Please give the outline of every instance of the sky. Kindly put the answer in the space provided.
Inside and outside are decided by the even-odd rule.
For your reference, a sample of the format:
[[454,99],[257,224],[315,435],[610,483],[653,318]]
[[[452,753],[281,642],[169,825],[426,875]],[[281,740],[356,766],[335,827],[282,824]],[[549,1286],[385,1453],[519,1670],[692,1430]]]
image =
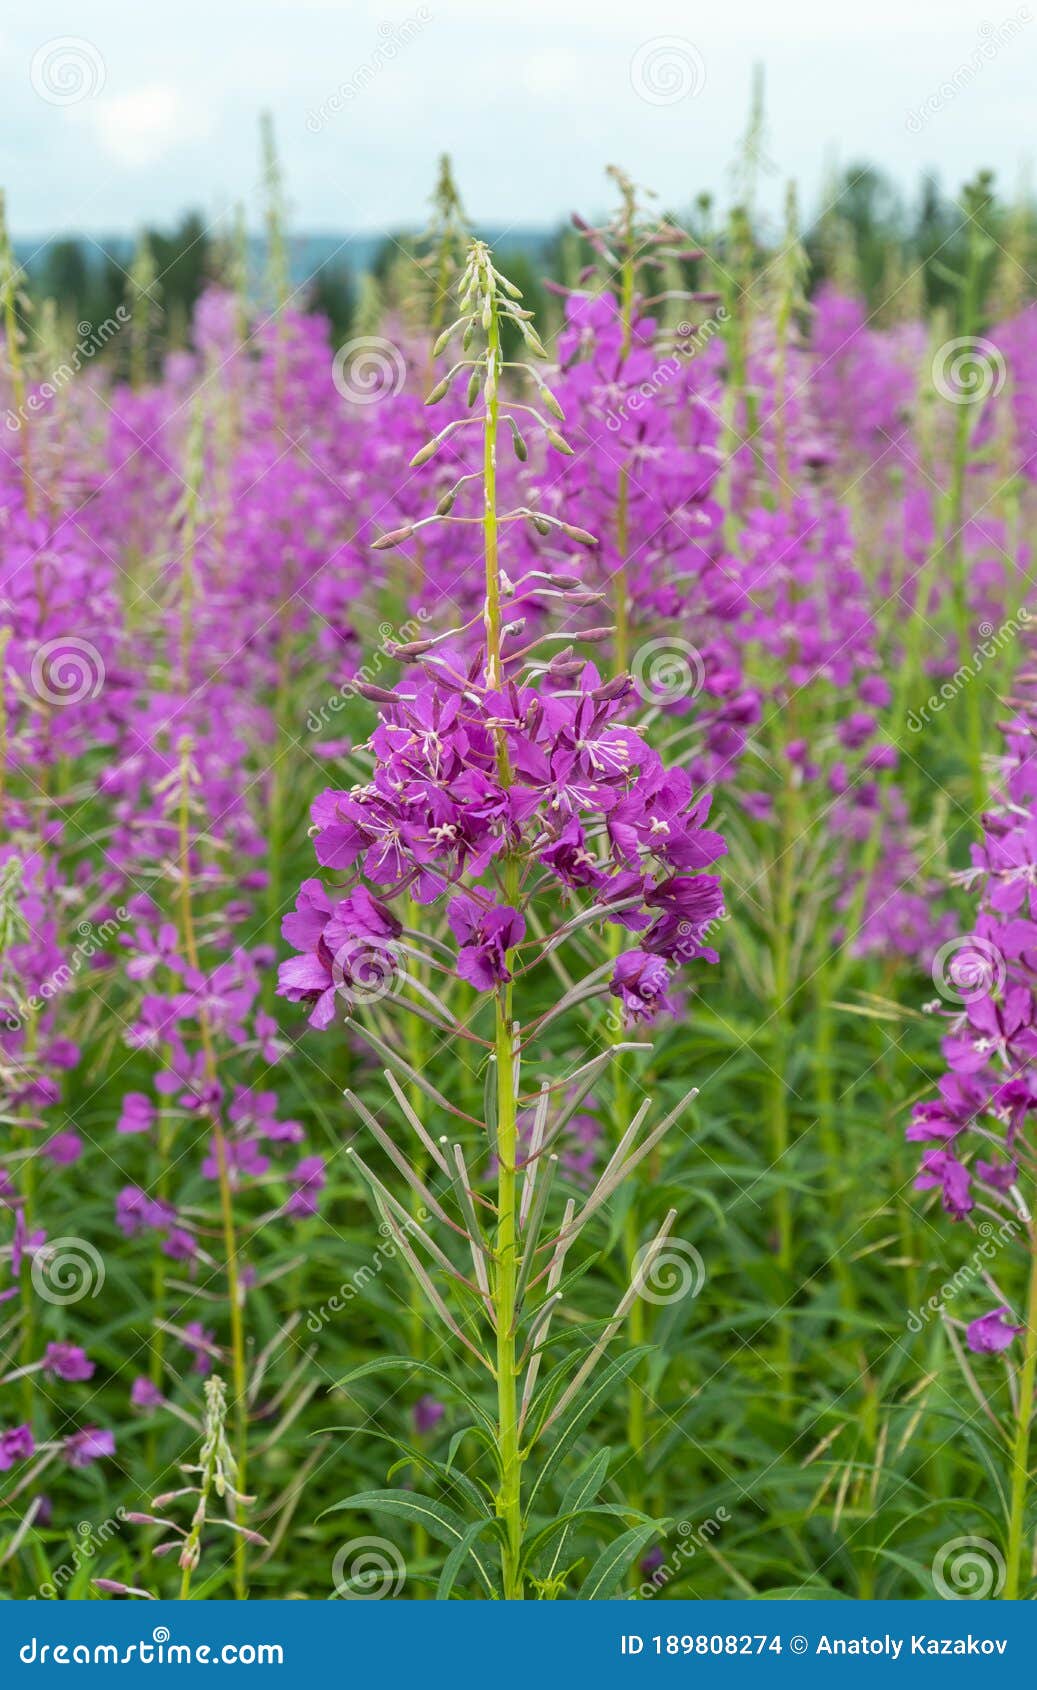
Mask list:
[[1003,191],[1016,189],[1031,141],[1037,49],[1037,7],[992,0],[987,12],[965,0],[870,0],[867,8],[810,0],[734,0],[726,6],[677,4],[664,0],[243,0],[182,0],[163,8],[128,0],[46,1],[0,15],[0,175],[15,236],[132,234],[145,222],[166,225],[191,208],[215,223],[241,201],[259,228],[258,113],[273,113],[293,226],[298,232],[376,231],[421,225],[439,151],[450,151],[469,217],[498,228],[550,226],[576,208],[593,217],[611,202],[603,167],[616,162],[673,208],[686,207],[703,188],[727,198],[739,135],[744,131],[754,62],[765,67],[767,116],[760,201],[776,213],[789,177],[797,178],[807,210],[816,209],[833,167],[867,159],[885,169],[910,197],[927,170],[952,192],[981,165],[994,167]]

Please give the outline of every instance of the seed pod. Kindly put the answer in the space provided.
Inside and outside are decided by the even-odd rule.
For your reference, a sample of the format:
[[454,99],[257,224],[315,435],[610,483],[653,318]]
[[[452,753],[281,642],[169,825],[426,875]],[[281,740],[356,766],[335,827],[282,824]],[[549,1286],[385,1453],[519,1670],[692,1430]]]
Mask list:
[[480,378],[478,368],[472,372],[468,385],[466,397],[466,401],[469,408],[473,406],[479,393],[480,387]]
[[426,406],[434,405],[444,398],[449,390],[451,378],[449,375],[444,377],[435,385],[426,398],[424,402]]
[[439,516],[446,516],[452,509],[456,499],[458,489],[455,487],[447,491],[440,499],[435,507],[435,514]]
[[419,467],[428,462],[434,455],[440,442],[438,436],[419,450],[411,459],[409,467],[414,468]]

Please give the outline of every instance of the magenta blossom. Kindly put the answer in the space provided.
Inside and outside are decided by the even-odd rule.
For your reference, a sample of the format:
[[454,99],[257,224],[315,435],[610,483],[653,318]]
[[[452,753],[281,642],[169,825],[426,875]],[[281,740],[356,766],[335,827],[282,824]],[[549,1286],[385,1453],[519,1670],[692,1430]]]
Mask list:
[[488,991],[511,978],[506,963],[507,952],[522,941],[525,934],[525,921],[517,911],[507,906],[495,906],[483,911],[471,897],[461,896],[451,901],[447,912],[452,932],[459,943],[458,974],[479,990]]
[[1024,1332],[1024,1327],[1011,1324],[1008,1307],[1004,1305],[973,1321],[967,1328],[966,1337],[970,1350],[982,1353],[996,1353],[1008,1349],[1016,1336]]
[[660,1010],[672,1010],[672,1005],[666,994],[666,988],[669,978],[669,969],[661,958],[640,950],[631,950],[620,955],[615,964],[609,989],[612,994],[619,998],[626,1016],[633,1021],[651,1019]]
[[7,1471],[18,1461],[27,1460],[34,1454],[35,1446],[30,1426],[24,1424],[9,1429],[0,1433],[0,1471]]
[[47,1345],[42,1364],[43,1370],[67,1382],[77,1382],[91,1379],[96,1367],[88,1358],[84,1350],[78,1346],[63,1342],[52,1342]]
[[115,1454],[115,1442],[113,1434],[109,1431],[95,1427],[87,1427],[67,1437],[64,1441],[64,1453],[69,1465],[75,1468],[86,1467],[94,1461]]
[[131,1403],[134,1407],[142,1409],[152,1409],[160,1406],[165,1400],[161,1392],[147,1376],[139,1376],[133,1380],[130,1397]]

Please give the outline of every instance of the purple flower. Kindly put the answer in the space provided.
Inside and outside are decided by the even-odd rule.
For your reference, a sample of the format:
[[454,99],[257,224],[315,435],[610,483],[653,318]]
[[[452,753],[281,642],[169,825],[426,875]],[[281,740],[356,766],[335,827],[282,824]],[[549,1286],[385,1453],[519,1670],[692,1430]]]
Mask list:
[[317,1213],[319,1196],[326,1182],[325,1163],[323,1157],[316,1155],[301,1159],[292,1176],[298,1186],[285,1205],[286,1212],[296,1217],[308,1217]]
[[358,887],[334,904],[318,880],[307,880],[300,889],[295,910],[283,919],[282,935],[303,954],[280,964],[278,993],[291,1001],[311,1004],[310,1024],[319,1029],[327,1028],[333,1017],[337,994],[355,985],[362,989],[369,984],[369,972],[389,973],[395,965],[391,945],[403,929],[396,917],[363,887]]
[[414,1406],[413,1417],[415,1430],[420,1437],[432,1432],[444,1416],[446,1407],[429,1393],[421,1397]]
[[634,1021],[651,1019],[661,1010],[672,1010],[672,1005],[665,994],[670,971],[661,957],[652,955],[645,951],[635,949],[622,953],[616,961],[609,987],[610,992],[620,1000],[627,1016]]
[[153,1126],[156,1114],[155,1106],[149,1097],[141,1093],[132,1092],[124,1095],[121,1113],[116,1126],[117,1133],[134,1134],[146,1132]]
[[197,1320],[185,1324],[183,1343],[194,1355],[194,1370],[203,1376],[211,1372],[213,1359],[216,1353],[214,1341],[216,1335]]
[[35,1445],[31,1429],[26,1423],[0,1433],[0,1471],[7,1471],[18,1461],[27,1460],[34,1454]]
[[716,961],[716,953],[704,947],[702,942],[709,926],[724,914],[722,887],[717,877],[706,875],[674,875],[646,893],[645,902],[650,908],[661,912],[645,937],[644,948],[679,962],[700,958]]
[[126,1236],[132,1236],[143,1229],[162,1230],[172,1225],[176,1217],[175,1210],[167,1202],[151,1198],[138,1187],[124,1187],[118,1194],[116,1205],[116,1221]]
[[93,1427],[87,1427],[65,1438],[63,1447],[66,1459],[71,1467],[84,1468],[94,1461],[115,1454],[115,1442],[113,1434],[109,1431]]
[[69,1166],[75,1163],[82,1154],[83,1142],[80,1136],[71,1130],[54,1134],[41,1149],[41,1154],[57,1166]]
[[981,1353],[997,1353],[1009,1348],[1015,1337],[1024,1331],[1024,1327],[1010,1324],[1008,1307],[1004,1305],[972,1322],[967,1328],[966,1339],[970,1350]]
[[459,975],[479,990],[488,991],[511,978],[506,961],[507,952],[523,940],[525,933],[525,922],[519,912],[509,906],[493,906],[485,911],[469,896],[459,896],[451,901],[447,913],[451,929],[460,946],[457,967]]
[[130,1397],[131,1403],[134,1407],[146,1410],[159,1407],[165,1400],[160,1389],[146,1376],[139,1376],[133,1380]]
[[970,1171],[948,1151],[933,1150],[923,1153],[921,1170],[915,1180],[915,1189],[922,1190],[941,1187],[944,1209],[952,1219],[961,1220],[974,1207],[974,1201],[970,1193]]
[[78,1382],[90,1379],[95,1371],[95,1367],[81,1347],[65,1342],[52,1342],[47,1345],[42,1362],[43,1370],[67,1382]]

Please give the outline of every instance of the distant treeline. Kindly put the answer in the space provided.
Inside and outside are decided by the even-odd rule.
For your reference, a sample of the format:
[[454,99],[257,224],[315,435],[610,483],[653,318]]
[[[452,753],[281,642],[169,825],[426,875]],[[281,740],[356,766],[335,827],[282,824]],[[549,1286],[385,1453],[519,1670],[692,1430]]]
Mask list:
[[[933,180],[925,180],[914,203],[909,205],[882,173],[868,166],[852,166],[833,182],[825,197],[826,207],[801,236],[810,261],[809,290],[830,279],[860,293],[885,321],[951,306],[962,270],[970,220],[980,224],[989,238],[982,295],[997,309],[1018,308],[1029,295],[1037,241],[1037,213],[1028,200],[1014,206],[995,195],[992,177],[984,172],[958,198],[944,194]],[[119,304],[132,310],[143,286],[149,296],[147,361],[153,365],[166,351],[189,345],[191,316],[200,293],[210,281],[238,279],[257,300],[264,296],[264,242],[251,236],[237,256],[192,212],[174,230],[148,229],[139,242],[58,238],[31,249],[17,245],[31,317],[44,304],[66,332],[114,319]],[[287,240],[292,277],[300,305],[327,315],[337,337],[374,330],[387,311],[406,311],[415,235],[400,233],[378,238],[305,237]],[[575,285],[588,254],[575,228],[509,233],[499,240],[500,257],[542,323],[557,319],[558,303],[544,281]],[[731,214],[702,195],[689,213],[673,215],[721,264],[737,230]],[[752,231],[753,252],[761,271],[784,240],[781,228]],[[126,359],[129,351],[116,340],[107,355]],[[495,231],[479,231],[492,242]]]

